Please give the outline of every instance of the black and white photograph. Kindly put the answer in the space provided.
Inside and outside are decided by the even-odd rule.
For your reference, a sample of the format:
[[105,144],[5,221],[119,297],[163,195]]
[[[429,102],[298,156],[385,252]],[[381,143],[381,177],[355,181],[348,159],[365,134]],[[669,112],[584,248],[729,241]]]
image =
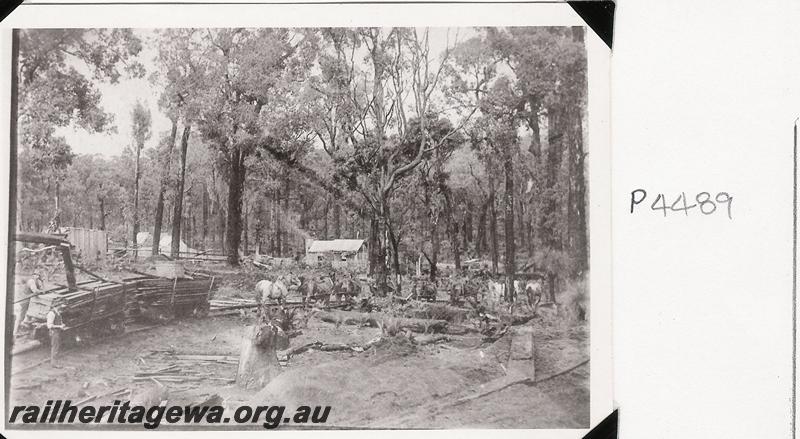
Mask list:
[[[588,40],[598,38],[589,27],[577,25],[417,27],[107,27],[21,28],[11,31],[11,167],[5,385],[6,428],[123,429],[586,429],[609,413],[591,413],[593,359],[607,339],[591,337],[594,260],[607,260],[596,268],[607,273],[610,262],[589,243],[596,232],[590,225],[593,195],[601,209],[610,183],[590,184],[590,174],[607,175],[589,159],[609,156],[607,141],[590,142],[590,116],[607,120],[608,100],[590,105]],[[88,407],[92,421],[69,422]],[[183,410],[174,420],[168,416],[174,406]],[[596,299],[610,304],[609,290]]]

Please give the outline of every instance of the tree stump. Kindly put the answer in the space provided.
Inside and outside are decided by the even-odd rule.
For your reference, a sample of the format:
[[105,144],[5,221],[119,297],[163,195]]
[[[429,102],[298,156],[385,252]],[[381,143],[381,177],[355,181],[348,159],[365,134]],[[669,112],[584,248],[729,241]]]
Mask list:
[[276,351],[288,348],[288,337],[282,329],[270,322],[264,322],[259,318],[260,324],[246,327],[242,343],[236,381],[238,386],[245,389],[262,389],[281,372]]

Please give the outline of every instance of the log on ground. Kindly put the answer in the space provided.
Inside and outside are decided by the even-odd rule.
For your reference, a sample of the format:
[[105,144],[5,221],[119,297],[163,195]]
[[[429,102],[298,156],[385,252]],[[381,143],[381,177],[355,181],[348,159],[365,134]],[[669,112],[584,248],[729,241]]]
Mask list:
[[358,312],[333,310],[334,311],[320,311],[317,315],[322,321],[336,324],[353,325],[360,325],[374,327],[379,327],[389,325],[395,325],[400,329],[423,333],[448,333],[448,322],[444,320],[423,319],[394,317],[385,314],[377,313],[362,313]]

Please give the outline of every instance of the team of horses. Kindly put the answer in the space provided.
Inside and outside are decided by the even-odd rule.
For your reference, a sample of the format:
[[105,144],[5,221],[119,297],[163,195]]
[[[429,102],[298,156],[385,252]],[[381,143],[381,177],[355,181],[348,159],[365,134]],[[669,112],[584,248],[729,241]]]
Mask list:
[[[327,307],[331,302],[344,303],[352,303],[362,291],[362,284],[352,273],[344,272],[283,274],[271,280],[261,280],[255,285],[257,303],[274,305],[286,303],[288,295],[300,296],[302,305],[322,304]],[[509,302],[506,284],[487,275],[477,275],[458,278],[444,278],[440,281],[445,285],[438,285],[434,282],[419,278],[413,279],[412,290],[422,298],[421,291],[433,290],[431,299],[435,300],[437,289],[449,289],[451,302],[455,304],[471,300],[497,305],[514,303],[530,307],[535,314],[540,305],[548,306],[543,301],[543,283],[540,279],[524,280],[514,280],[513,285],[514,293]]]
[[342,302],[352,301],[361,291],[361,284],[350,273],[340,274],[332,273],[328,275],[315,276],[308,273],[298,275],[288,274],[279,276],[273,280],[261,280],[255,285],[257,303],[281,304],[285,302],[290,292],[295,292],[300,294],[303,305],[309,305],[315,303],[329,304],[332,300]]

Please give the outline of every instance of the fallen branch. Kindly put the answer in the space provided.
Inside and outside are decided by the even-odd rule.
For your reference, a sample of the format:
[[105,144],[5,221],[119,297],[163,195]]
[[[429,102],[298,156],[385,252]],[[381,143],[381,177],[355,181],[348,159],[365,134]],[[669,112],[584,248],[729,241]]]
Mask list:
[[222,355],[214,355],[192,354],[178,354],[174,357],[179,360],[184,360],[207,361],[238,361],[239,357],[238,356]]
[[37,341],[34,341],[26,345],[13,349],[11,355],[17,355],[33,350],[42,346],[41,342]]
[[432,344],[444,341],[449,341],[451,340],[449,336],[444,334],[436,334],[428,336],[423,336],[415,337],[414,341],[419,345],[425,345]]
[[147,326],[147,327],[133,329],[125,332],[126,335],[135,333],[152,329],[162,326],[163,325],[155,325],[151,326]]
[[536,385],[573,371],[578,368],[589,363],[588,359],[581,363],[542,379],[536,380],[530,377],[517,375],[508,375],[486,385],[482,391],[476,394],[461,398],[447,405],[452,406],[461,405],[465,403],[500,391],[517,384],[523,384],[531,386]]
[[242,311],[240,310],[232,310],[234,311],[229,311],[214,313],[209,313],[208,316],[211,317],[219,317],[235,315],[241,315]]
[[111,391],[98,395],[89,396],[80,401],[78,401],[74,406],[79,406],[92,401],[103,398],[107,396],[112,395],[118,396],[127,391],[130,392],[130,388],[123,388]]
[[[375,344],[383,338],[377,337],[363,345],[345,344],[336,343],[326,344],[319,341],[305,344],[291,349],[282,354],[278,355],[280,360],[287,360],[293,356],[307,351],[311,349],[314,349],[325,352],[344,351],[363,352],[371,348]],[[439,335],[434,337],[430,339],[439,338]]]
[[531,384],[538,384],[549,380],[568,373],[573,371],[584,365],[588,364],[590,360],[588,359],[574,366],[562,371],[541,379],[535,381]]

